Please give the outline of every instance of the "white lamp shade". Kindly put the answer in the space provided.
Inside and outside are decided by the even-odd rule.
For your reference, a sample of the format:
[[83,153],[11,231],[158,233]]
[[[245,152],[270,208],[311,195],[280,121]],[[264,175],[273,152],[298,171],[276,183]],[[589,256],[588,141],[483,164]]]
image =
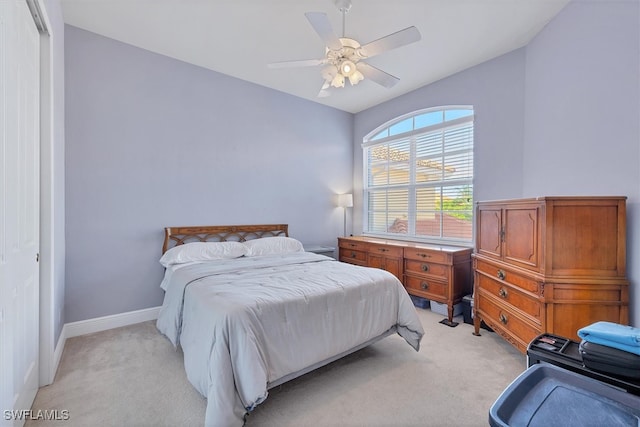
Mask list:
[[348,78],[351,85],[355,85],[359,82],[363,80],[364,78],[363,74],[360,71],[356,70],[348,77]]
[[331,83],[331,86],[338,88],[340,87],[344,87],[345,81],[345,79],[343,75],[341,74],[336,74]]
[[354,63],[350,61],[346,60],[341,63],[340,68],[340,72],[346,77],[350,76],[350,75],[356,71],[356,67]]
[[345,194],[339,194],[338,197],[338,206],[344,208],[349,207],[353,207],[353,195],[349,193]]

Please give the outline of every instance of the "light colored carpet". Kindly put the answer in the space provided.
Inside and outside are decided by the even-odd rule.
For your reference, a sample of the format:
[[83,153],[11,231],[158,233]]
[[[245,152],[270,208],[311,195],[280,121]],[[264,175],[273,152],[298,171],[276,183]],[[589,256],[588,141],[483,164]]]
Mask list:
[[[422,341],[420,352],[416,352],[398,336],[392,336],[311,373],[270,390],[268,399],[248,416],[247,427],[272,426],[488,426],[488,409],[507,385],[526,369],[526,357],[493,333],[482,330],[482,337],[472,336],[473,327],[456,318],[461,323],[454,329],[438,323],[443,317],[428,310],[417,309],[426,333]],[[68,339],[54,383],[39,390],[32,410],[69,410],[69,421],[28,421],[25,426],[198,426],[203,424],[206,401],[192,387],[185,377],[182,352],[173,349],[169,342],[156,330],[154,321]]]

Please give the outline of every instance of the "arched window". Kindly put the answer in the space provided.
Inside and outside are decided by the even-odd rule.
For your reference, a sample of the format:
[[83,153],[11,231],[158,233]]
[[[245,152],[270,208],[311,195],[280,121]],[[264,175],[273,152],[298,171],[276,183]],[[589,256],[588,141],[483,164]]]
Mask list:
[[474,114],[472,106],[447,106],[422,110],[399,117],[380,126],[363,139],[364,177],[364,234],[419,240],[467,244],[472,242],[473,234],[473,126]]

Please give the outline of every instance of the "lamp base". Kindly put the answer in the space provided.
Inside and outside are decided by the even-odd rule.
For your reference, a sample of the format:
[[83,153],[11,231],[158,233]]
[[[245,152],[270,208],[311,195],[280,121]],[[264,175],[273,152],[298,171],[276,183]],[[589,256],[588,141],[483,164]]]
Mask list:
[[347,207],[343,208],[344,221],[343,228],[343,237],[346,237],[346,208]]

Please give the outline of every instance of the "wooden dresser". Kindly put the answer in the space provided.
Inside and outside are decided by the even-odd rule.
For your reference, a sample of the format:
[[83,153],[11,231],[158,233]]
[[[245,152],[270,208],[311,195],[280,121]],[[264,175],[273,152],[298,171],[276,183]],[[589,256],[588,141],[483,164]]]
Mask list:
[[626,197],[539,197],[541,198],[482,202],[476,203],[476,244],[473,256],[474,274],[474,328],[477,336],[481,320],[521,351],[525,352],[530,341],[541,333],[551,333],[579,341],[577,330],[596,321],[607,321],[628,324],[628,282],[626,276]]
[[447,305],[449,325],[453,325],[453,314],[454,304],[460,303],[464,296],[471,293],[471,279],[472,275],[471,260],[472,248],[423,244],[405,241],[389,240],[357,236],[358,237],[338,238],[339,248],[339,260],[357,265],[381,268],[393,273],[403,284],[408,293]]

